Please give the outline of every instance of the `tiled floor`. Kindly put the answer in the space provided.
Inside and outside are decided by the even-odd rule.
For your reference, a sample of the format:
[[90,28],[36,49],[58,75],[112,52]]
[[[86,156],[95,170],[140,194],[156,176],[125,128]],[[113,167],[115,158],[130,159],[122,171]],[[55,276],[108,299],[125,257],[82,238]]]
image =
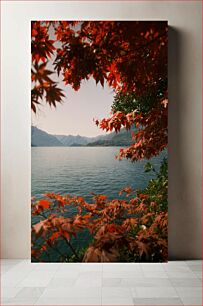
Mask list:
[[2,298],[1,305],[106,305],[202,305],[202,261],[179,261],[160,264],[87,264],[32,264],[27,260],[1,260],[1,277],[2,289],[1,294]]

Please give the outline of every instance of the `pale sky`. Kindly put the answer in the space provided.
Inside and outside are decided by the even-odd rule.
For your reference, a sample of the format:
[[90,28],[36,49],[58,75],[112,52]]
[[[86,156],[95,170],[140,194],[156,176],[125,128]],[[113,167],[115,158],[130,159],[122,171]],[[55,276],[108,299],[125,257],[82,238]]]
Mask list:
[[[68,135],[95,136],[106,133],[97,127],[92,118],[101,119],[108,116],[111,111],[111,107],[113,100],[113,90],[106,84],[102,87],[100,83],[96,85],[95,79],[91,78],[87,81],[83,81],[79,90],[77,91],[73,90],[70,86],[65,86],[62,80],[62,76],[57,77],[56,73],[50,76],[52,80],[59,82],[59,87],[65,91],[65,95],[63,104],[58,103],[56,108],[50,106],[44,102],[39,106],[36,116],[32,111],[32,124],[45,131],[51,134]],[[54,71],[53,58],[47,62],[47,69]],[[50,28],[50,37],[54,39],[52,26]],[[56,41],[55,47],[59,46]]]
[[52,107],[52,108],[47,104],[40,105],[36,115],[32,111],[32,124],[45,131],[51,134],[72,135],[90,136],[95,136],[106,133],[98,128],[93,121],[93,118],[97,119],[101,119],[105,117],[108,117],[111,110],[111,106],[113,101],[113,91],[105,84],[104,89],[100,84],[96,84],[95,80],[91,78],[87,81],[84,81],[78,91],[73,90],[70,86],[63,86],[60,81],[59,87],[64,89],[66,97],[65,96],[63,104],[58,103],[56,108]]

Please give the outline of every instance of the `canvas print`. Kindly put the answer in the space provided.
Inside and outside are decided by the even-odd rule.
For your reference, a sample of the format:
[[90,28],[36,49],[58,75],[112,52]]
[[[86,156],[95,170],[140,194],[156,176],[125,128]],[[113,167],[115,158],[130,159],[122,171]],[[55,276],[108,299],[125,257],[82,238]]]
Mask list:
[[103,262],[107,263],[112,262],[166,262],[168,257],[167,237],[168,211],[167,190],[168,186],[167,165],[167,148],[168,138],[167,127],[168,107],[167,62],[168,26],[166,21],[31,21],[31,103],[32,121],[31,132],[32,160],[31,237],[32,243],[31,250],[32,262]]

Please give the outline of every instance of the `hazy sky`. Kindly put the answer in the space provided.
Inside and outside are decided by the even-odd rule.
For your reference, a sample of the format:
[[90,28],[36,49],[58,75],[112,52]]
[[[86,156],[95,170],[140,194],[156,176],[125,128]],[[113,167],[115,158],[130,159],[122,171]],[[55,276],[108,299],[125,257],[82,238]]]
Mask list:
[[65,96],[63,104],[58,103],[56,108],[51,108],[47,105],[44,104],[40,106],[36,115],[32,113],[32,124],[45,131],[51,134],[77,135],[88,136],[96,136],[100,134],[104,134],[104,132],[95,125],[92,118],[99,119],[109,116],[113,99],[113,91],[105,84],[104,89],[100,84],[96,85],[95,80],[91,79],[83,82],[80,89],[76,92],[69,86],[64,87],[61,82],[59,86],[65,90]]
[[[50,76],[53,80],[59,82],[59,87],[63,89],[65,93],[64,102],[63,104],[58,103],[56,108],[50,106],[44,102],[43,105],[40,105],[36,115],[32,113],[32,124],[45,131],[51,134],[72,135],[91,136],[95,136],[106,133],[104,131],[98,128],[92,118],[101,119],[108,116],[111,110],[111,106],[113,101],[113,91],[105,83],[104,88],[99,84],[96,85],[95,79],[91,78],[87,81],[83,81],[79,90],[77,91],[73,90],[70,86],[65,86],[61,76],[58,78],[56,73]],[[54,57],[47,62],[47,69],[54,71],[53,61]],[[55,40],[53,33],[54,29],[50,26],[49,30],[50,38]],[[59,47],[57,41],[53,46]]]

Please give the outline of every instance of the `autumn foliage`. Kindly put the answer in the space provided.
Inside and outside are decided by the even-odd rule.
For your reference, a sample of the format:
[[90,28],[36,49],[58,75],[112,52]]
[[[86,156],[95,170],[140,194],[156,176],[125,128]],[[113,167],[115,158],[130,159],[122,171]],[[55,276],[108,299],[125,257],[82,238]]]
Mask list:
[[[50,105],[55,107],[64,100],[65,96],[58,83],[60,81],[78,91],[83,80],[94,79],[96,84],[106,85],[111,87],[115,93],[112,105],[112,113],[109,118],[95,119],[95,123],[103,130],[119,132],[123,128],[128,130],[132,127],[137,128],[132,135],[133,143],[130,147],[121,149],[118,155],[118,159],[127,158],[133,161],[150,158],[157,155],[167,147],[167,117],[168,103],[167,80],[167,23],[163,21],[138,22],[118,21],[32,21],[32,68],[31,75],[32,79],[31,102],[32,110],[36,113],[39,107],[44,101]],[[167,259],[167,175],[165,170],[164,179],[164,186],[160,177],[161,169],[157,179],[143,191],[134,191],[126,187],[121,192],[127,195],[124,200],[115,199],[110,202],[105,195],[94,195],[91,203],[87,203],[84,198],[68,195],[46,194],[45,198],[40,200],[34,200],[32,204],[32,216],[38,216],[38,222],[32,226],[32,237],[33,241],[32,256],[35,260],[43,260],[43,254],[49,255],[50,249],[58,253],[61,261],[91,261],[100,262],[123,261],[124,257],[131,261],[162,261]],[[83,253],[79,255],[72,244],[74,237],[84,230],[89,232],[92,240]],[[62,239],[71,253],[61,254],[57,245]],[[73,217],[66,217],[71,206],[78,211]]]
[[[166,168],[166,164],[162,168],[156,179],[152,180],[145,190],[137,192],[133,191],[129,186],[120,191],[120,195],[125,195],[125,199],[116,199],[109,201],[106,195],[93,195],[92,203],[88,203],[81,197],[66,195],[62,196],[58,194],[50,193],[46,194],[44,200],[33,200],[32,207],[32,216],[38,216],[41,220],[32,226],[32,257],[38,261],[43,261],[43,255],[45,251],[48,255],[51,251],[59,254],[59,261],[107,262],[128,261],[160,261],[167,260],[167,194],[166,189],[167,185]],[[93,239],[86,241],[86,246],[82,253],[78,251],[78,248],[74,248],[72,242],[84,230],[88,231]],[[64,240],[67,246],[67,251],[60,254],[59,244],[61,240]],[[65,217],[72,208],[75,207],[75,215],[70,217]]]

